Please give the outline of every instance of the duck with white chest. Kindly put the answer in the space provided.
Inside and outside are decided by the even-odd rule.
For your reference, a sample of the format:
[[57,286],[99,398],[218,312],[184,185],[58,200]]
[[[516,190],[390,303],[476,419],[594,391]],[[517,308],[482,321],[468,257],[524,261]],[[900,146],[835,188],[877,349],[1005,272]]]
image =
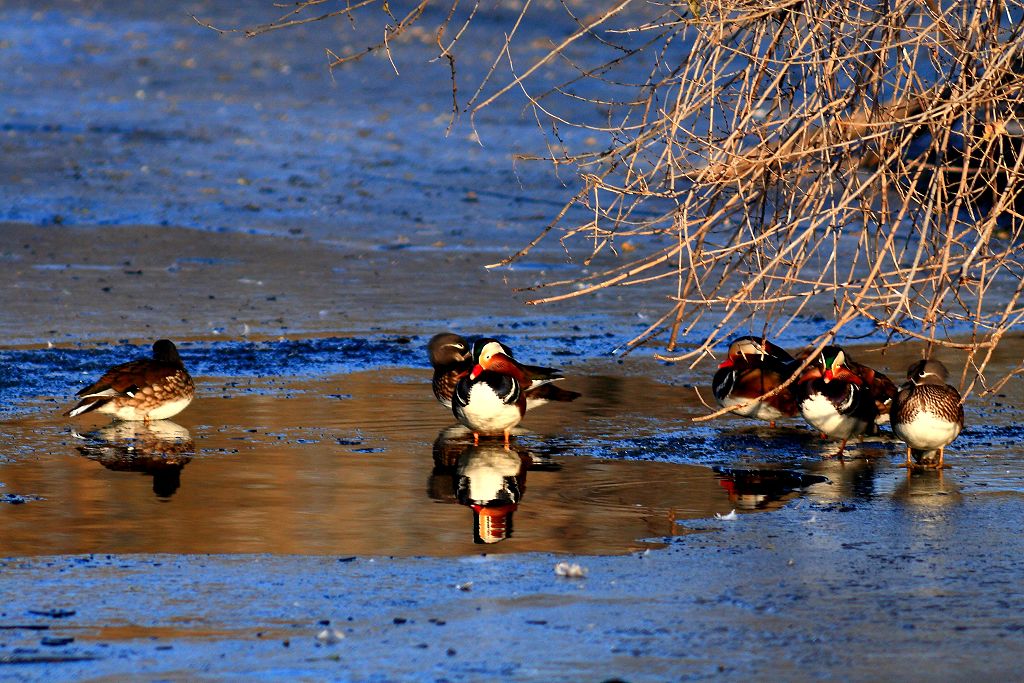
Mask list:
[[183,364],[175,345],[170,340],[160,339],[153,344],[151,358],[144,358],[121,364],[107,370],[99,380],[77,392],[79,403],[64,414],[71,417],[92,411],[108,414],[119,420],[147,422],[169,418],[184,410],[194,398],[195,390],[193,381]]
[[912,467],[912,458],[918,465],[943,468],[944,448],[957,438],[964,426],[964,414],[961,396],[957,389],[946,383],[949,370],[938,360],[921,360],[911,365],[907,372],[907,382],[903,384],[893,402],[891,424],[894,434],[907,444],[907,466]]
[[459,380],[452,399],[452,408],[454,416],[474,434],[474,443],[478,443],[480,435],[503,435],[505,444],[509,443],[511,429],[518,425],[527,409],[527,392],[563,377],[555,369],[529,366],[529,370],[512,359],[506,348],[497,340],[486,338],[477,341],[473,348],[473,366],[471,371]]

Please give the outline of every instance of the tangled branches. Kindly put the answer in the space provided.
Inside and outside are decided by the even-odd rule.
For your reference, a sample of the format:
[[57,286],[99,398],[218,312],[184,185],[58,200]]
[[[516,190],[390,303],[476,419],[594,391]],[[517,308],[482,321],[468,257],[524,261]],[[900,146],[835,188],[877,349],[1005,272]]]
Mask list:
[[[821,347],[854,321],[869,321],[881,336],[965,349],[977,377],[1003,336],[1024,319],[1024,263],[1019,248],[1024,220],[1024,196],[1020,191],[1024,137],[1022,0],[959,3],[948,0],[822,1],[689,0],[688,4],[621,1],[579,17],[568,0],[560,3],[576,27],[516,73],[511,55],[518,30],[536,8],[527,0],[504,38],[504,48],[467,103],[455,103],[455,113],[477,113],[513,88],[524,92],[550,137],[548,161],[576,170],[580,189],[535,240],[501,263],[511,263],[544,240],[559,239],[568,251],[583,252],[585,264],[606,264],[579,277],[534,287],[532,303],[554,302],[613,286],[641,288],[646,296],[664,296],[664,314],[630,345],[660,338],[675,361],[699,362],[719,342],[743,330],[773,336],[812,310],[835,321],[816,341]],[[389,13],[384,40],[367,50],[389,50],[390,40],[424,17],[434,16],[438,52],[450,62],[454,84],[456,43],[479,12],[451,0],[433,16],[425,0],[393,14],[394,3],[367,0],[324,15],[304,16],[326,0],[308,0],[258,32],[375,7]],[[601,152],[572,147],[569,131],[584,131],[608,141]],[[558,82],[545,82],[541,67],[556,63],[568,74]],[[508,80],[492,85],[502,55],[510,63]],[[587,220],[569,220],[579,206],[587,210]],[[358,57],[359,53],[334,59],[336,65]]]

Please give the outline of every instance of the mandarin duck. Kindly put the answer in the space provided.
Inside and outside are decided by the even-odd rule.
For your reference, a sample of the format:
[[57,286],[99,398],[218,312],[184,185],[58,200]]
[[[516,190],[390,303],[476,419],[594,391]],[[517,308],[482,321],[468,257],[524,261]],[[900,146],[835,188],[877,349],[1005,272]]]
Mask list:
[[484,338],[476,341],[473,348],[473,366],[471,371],[459,380],[453,396],[452,407],[455,417],[473,433],[474,444],[478,443],[480,434],[503,434],[505,443],[509,443],[510,432],[521,420],[526,411],[527,400],[526,392],[562,378],[559,372],[551,368],[523,365],[514,360],[507,348],[495,339]]
[[865,389],[876,405],[875,424],[883,424],[888,421],[892,402],[898,391],[896,385],[884,374],[855,361],[839,346],[831,345],[823,348],[814,365],[810,366],[801,378],[801,382],[807,379],[809,373],[823,378],[826,383],[836,379],[853,383]]
[[[449,332],[436,334],[428,343],[428,352],[434,372],[432,380],[432,389],[437,400],[448,408],[452,408],[452,395],[460,379],[471,371],[474,365],[474,354],[469,344],[462,336]],[[549,383],[555,379],[561,379],[561,375],[549,378],[547,382],[533,385],[525,389],[527,411],[551,401],[570,402],[580,397],[578,392],[565,390]],[[515,365],[524,376],[546,378],[551,369],[526,365],[513,361]],[[487,339],[498,344],[505,356],[512,360],[512,352],[503,344],[492,339]]]
[[841,456],[848,440],[874,431],[878,410],[874,399],[865,387],[852,380],[823,376],[812,367],[802,374],[796,390],[800,401],[800,411],[805,420],[824,436],[842,441],[837,454]]
[[957,438],[964,426],[964,414],[961,395],[956,388],[946,383],[948,372],[944,364],[936,360],[921,360],[911,365],[907,372],[908,381],[903,384],[893,402],[891,418],[891,425],[895,435],[907,444],[907,467],[911,466],[911,457],[920,465],[942,468],[944,448]]
[[799,411],[797,400],[789,387],[770,397],[763,399],[759,398],[772,391],[789,379],[800,363],[787,352],[776,345],[763,339],[751,336],[736,338],[730,345],[727,357],[719,366],[712,380],[712,389],[718,404],[723,407],[744,406],[734,411],[737,415],[768,421],[772,427],[778,418],[795,416]]
[[128,421],[145,421],[165,419],[177,414],[186,408],[193,399],[195,391],[193,380],[185,368],[174,344],[170,340],[162,339],[154,342],[152,358],[145,358],[118,365],[110,369],[97,381],[76,393],[81,399],[78,404],[64,414],[71,417],[94,410],[112,415],[117,419]]
[[465,338],[450,332],[435,334],[428,342],[428,353],[433,370],[432,387],[436,399],[448,408],[452,408],[452,395],[460,379],[471,371],[473,366],[470,348]]

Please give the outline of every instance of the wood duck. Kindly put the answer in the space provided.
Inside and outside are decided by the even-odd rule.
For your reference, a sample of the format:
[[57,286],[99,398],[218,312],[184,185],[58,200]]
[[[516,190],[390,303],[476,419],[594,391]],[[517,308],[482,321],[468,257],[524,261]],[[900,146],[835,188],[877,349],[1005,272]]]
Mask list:
[[734,340],[729,347],[727,358],[721,363],[712,380],[712,389],[718,404],[723,407],[738,405],[745,406],[734,411],[737,415],[768,421],[772,427],[778,418],[795,416],[799,411],[797,399],[789,387],[766,399],[758,400],[762,396],[775,389],[789,378],[800,363],[787,352],[771,342],[753,336],[745,336]]
[[64,414],[71,417],[94,410],[112,415],[117,419],[128,421],[145,421],[165,419],[177,414],[186,408],[193,399],[195,391],[193,380],[185,368],[174,344],[170,340],[162,339],[154,343],[152,358],[141,359],[118,365],[110,369],[97,381],[76,393],[81,399],[77,405]]
[[805,420],[820,432],[825,437],[841,440],[838,456],[842,454],[848,440],[874,431],[878,412],[876,404],[868,389],[855,381],[820,375],[814,367],[809,367],[802,375],[797,387],[797,393],[800,397],[800,411]]
[[842,380],[853,383],[865,389],[874,401],[876,406],[875,424],[888,423],[891,404],[898,391],[896,385],[885,375],[865,365],[855,362],[841,347],[832,345],[823,349],[814,365],[810,366],[801,378],[802,382],[813,376],[821,377],[825,381]]
[[[433,336],[428,344],[428,351],[434,371],[432,386],[435,398],[448,408],[452,408],[452,395],[460,379],[468,374],[475,364],[473,350],[465,339],[457,334],[446,332]],[[522,386],[524,378],[547,379],[542,383],[531,383],[529,387],[524,389],[526,395],[527,411],[551,401],[568,402],[578,399],[581,394],[554,386],[550,382],[563,377],[553,369],[521,364],[513,360],[512,352],[503,344],[493,339],[485,339],[480,341],[494,343],[516,368],[513,373],[519,380]],[[484,369],[488,369],[486,364],[490,359],[485,359]]]
[[438,401],[448,408],[452,408],[452,395],[460,379],[471,371],[473,366],[471,350],[467,341],[459,335],[449,332],[445,332],[433,336],[428,343],[428,352],[431,364],[434,370],[432,385],[433,392]]
[[519,382],[510,375],[493,371],[485,371],[477,364],[471,372],[462,378],[457,385],[453,395],[452,406],[453,413],[457,420],[472,431],[474,439],[474,444],[478,444],[480,434],[503,434],[505,444],[509,443],[511,429],[519,424],[526,411],[526,401]]
[[473,348],[473,369],[459,381],[453,394],[452,407],[455,417],[474,433],[474,444],[478,443],[480,434],[503,434],[505,443],[509,442],[510,430],[520,422],[526,410],[526,392],[563,377],[556,369],[522,365],[515,361],[506,347],[495,339],[485,338],[476,341]]
[[944,448],[957,438],[964,426],[964,414],[961,395],[956,388],[946,383],[948,372],[944,364],[936,360],[921,360],[911,365],[907,372],[908,381],[903,384],[893,402],[891,424],[894,434],[907,444],[907,467],[911,466],[912,457],[919,465],[942,468]]

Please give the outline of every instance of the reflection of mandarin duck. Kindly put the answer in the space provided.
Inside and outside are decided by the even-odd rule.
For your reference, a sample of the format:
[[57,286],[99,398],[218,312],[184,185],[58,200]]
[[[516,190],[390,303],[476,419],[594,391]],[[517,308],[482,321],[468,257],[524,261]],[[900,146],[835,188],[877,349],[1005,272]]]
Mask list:
[[506,347],[494,339],[480,339],[474,345],[471,371],[459,380],[453,396],[452,407],[455,417],[473,432],[475,444],[481,434],[493,435],[502,434],[507,445],[511,429],[519,424],[526,410],[528,390],[534,390],[548,383],[563,378],[555,369],[521,365],[512,358]]
[[455,471],[455,491],[458,502],[471,508],[474,513],[474,540],[478,543],[494,543],[505,539],[512,534],[512,516],[524,494],[526,473],[530,460],[529,456],[498,445],[483,445],[468,447],[459,458]]
[[[866,457],[849,460],[833,457],[826,457],[808,467],[813,474],[827,478],[829,485],[816,487],[809,493],[813,499],[821,503],[833,503],[843,506],[849,505],[851,500],[874,500],[878,494],[878,458]],[[881,455],[884,451],[878,449],[877,453]]]
[[828,482],[827,478],[815,475],[808,475],[793,471],[785,470],[755,469],[739,469],[714,466],[719,485],[728,492],[730,503],[741,509],[778,509],[788,500],[797,495],[800,490],[814,484]]
[[[451,408],[453,394],[460,379],[472,371],[474,364],[474,354],[467,341],[457,334],[446,332],[433,336],[428,344],[428,351],[434,372],[432,382],[433,392],[438,401],[447,407]],[[581,396],[577,392],[564,390],[549,383],[555,379],[561,379],[561,375],[547,379],[547,382],[523,387],[526,397],[526,408],[529,410],[551,401],[570,402]],[[513,360],[514,364],[525,377],[544,378],[554,370],[521,364]],[[481,340],[493,342],[499,346],[506,357],[511,360],[513,356],[508,347],[495,340]],[[519,381],[523,385],[523,380],[520,376]]]
[[82,436],[74,434],[86,442],[76,447],[82,455],[101,464],[109,470],[140,472],[153,476],[153,491],[158,497],[167,498],[174,494],[180,485],[180,473],[196,450],[188,429],[167,420],[159,420],[147,423],[131,422],[116,422]]
[[770,397],[758,400],[762,396],[776,389],[790,377],[799,364],[789,353],[771,342],[759,338],[747,336],[736,339],[730,345],[727,358],[721,363],[712,380],[712,387],[716,399],[721,407],[742,406],[733,412],[739,415],[767,421],[773,426],[775,420],[796,415],[799,411],[796,399],[789,386]]
[[170,340],[162,339],[154,343],[152,358],[141,359],[122,364],[109,369],[100,379],[76,393],[82,400],[64,415],[73,416],[95,410],[126,421],[142,420],[146,421],[164,419],[177,414],[186,408],[194,397],[194,385],[191,377],[184,367],[175,345]]
[[853,360],[840,346],[825,346],[814,362],[802,374],[800,381],[804,382],[815,377],[821,377],[826,383],[837,379],[860,386],[874,402],[876,407],[875,424],[882,424],[888,421],[891,404],[898,391],[894,383],[884,374]]
[[938,360],[922,360],[910,366],[907,373],[908,380],[901,388],[893,403],[891,424],[895,435],[907,444],[907,467],[911,466],[912,455],[919,465],[942,468],[944,448],[957,438],[964,426],[964,414],[961,397],[957,389],[946,383],[948,372],[945,366]]

